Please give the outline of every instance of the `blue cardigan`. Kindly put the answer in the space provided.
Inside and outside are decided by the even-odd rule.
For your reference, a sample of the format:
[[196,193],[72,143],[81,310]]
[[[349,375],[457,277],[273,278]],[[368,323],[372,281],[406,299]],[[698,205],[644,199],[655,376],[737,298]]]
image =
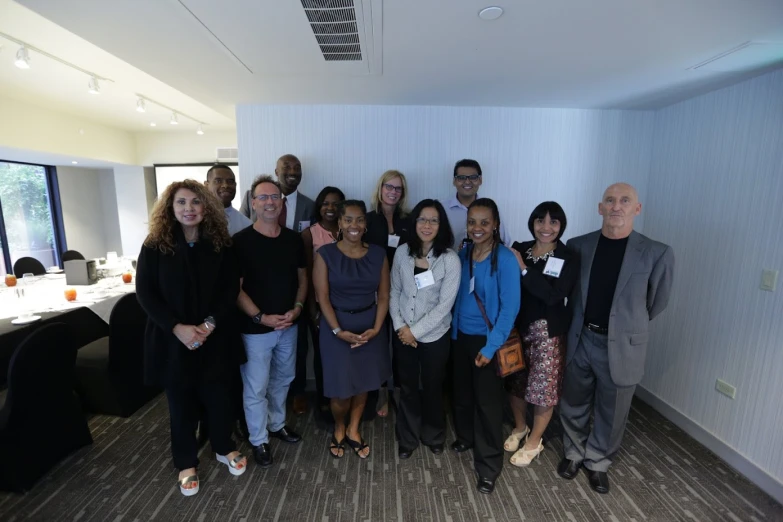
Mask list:
[[[520,307],[521,297],[520,271],[518,263],[513,253],[507,247],[500,245],[498,252],[498,259],[497,270],[491,275],[490,281],[484,285],[486,297],[483,302],[488,318],[494,326],[491,332],[487,328],[487,343],[479,352],[490,360],[506,340],[515,322]],[[468,253],[470,248],[464,248],[458,253],[462,264],[462,274],[458,296],[455,307],[459,307],[460,300],[470,289],[470,275]],[[456,339],[459,328],[459,310],[455,309],[452,321],[452,338]]]

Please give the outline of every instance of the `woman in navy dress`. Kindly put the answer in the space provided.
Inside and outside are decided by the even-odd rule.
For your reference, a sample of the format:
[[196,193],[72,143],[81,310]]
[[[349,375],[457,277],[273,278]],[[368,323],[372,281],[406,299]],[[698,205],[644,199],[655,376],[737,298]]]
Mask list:
[[[366,207],[362,201],[347,200],[339,208],[339,227],[338,242],[321,246],[316,254],[313,271],[313,282],[321,309],[320,336],[324,386],[324,395],[329,398],[335,425],[329,453],[336,458],[344,456],[344,444],[349,445],[360,458],[368,458],[370,449],[359,433],[359,425],[367,399],[367,392],[378,389],[391,374],[391,365],[385,321],[388,310],[390,286],[388,262],[384,248],[362,242],[362,238],[366,230]],[[348,416],[348,427],[344,424]]]

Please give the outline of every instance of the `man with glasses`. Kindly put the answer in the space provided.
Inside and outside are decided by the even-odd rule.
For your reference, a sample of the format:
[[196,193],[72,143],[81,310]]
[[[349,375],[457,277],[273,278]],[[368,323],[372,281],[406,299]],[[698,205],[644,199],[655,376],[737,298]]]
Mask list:
[[280,225],[279,220],[284,203],[280,184],[270,176],[261,176],[254,181],[251,188],[253,199],[252,204],[258,218],[256,223],[234,235],[234,246],[241,274],[238,304],[245,316],[241,330],[248,361],[241,368],[244,391],[244,406],[254,457],[260,467],[272,466],[272,455],[269,443],[269,436],[291,443],[298,443],[302,438],[286,426],[286,399],[290,385],[294,378],[298,330],[297,321],[302,312],[307,291],[306,258],[301,235]]
[[232,236],[241,230],[251,225],[251,221],[234,208],[231,204],[236,194],[236,181],[235,174],[228,165],[217,163],[208,170],[205,184],[209,190],[219,198],[223,204],[225,213],[228,221],[229,234]]
[[[482,183],[482,172],[479,163],[472,159],[462,159],[454,165],[453,183],[457,190],[456,196],[443,202],[454,236],[454,243],[451,247],[459,251],[467,237],[466,225],[468,208],[477,198],[478,190]],[[504,244],[510,247],[511,239],[504,224],[502,218],[499,233]]]

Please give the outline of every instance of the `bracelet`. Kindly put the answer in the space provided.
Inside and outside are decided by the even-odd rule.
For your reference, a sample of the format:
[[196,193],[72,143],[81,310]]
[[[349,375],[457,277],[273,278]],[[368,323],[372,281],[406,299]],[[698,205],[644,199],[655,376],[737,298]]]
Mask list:
[[295,305],[296,308],[297,306],[301,308],[302,310],[304,307],[303,303],[300,302],[296,302]]

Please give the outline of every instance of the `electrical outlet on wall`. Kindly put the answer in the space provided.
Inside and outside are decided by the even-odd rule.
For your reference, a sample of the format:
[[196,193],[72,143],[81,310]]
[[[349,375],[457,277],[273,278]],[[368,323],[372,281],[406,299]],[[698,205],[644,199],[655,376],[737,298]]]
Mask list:
[[774,270],[764,269],[762,272],[762,276],[760,288],[763,290],[772,292],[775,291],[778,275],[778,271]]
[[721,393],[732,399],[735,399],[736,393],[736,388],[733,386],[720,379],[716,379],[716,390]]

